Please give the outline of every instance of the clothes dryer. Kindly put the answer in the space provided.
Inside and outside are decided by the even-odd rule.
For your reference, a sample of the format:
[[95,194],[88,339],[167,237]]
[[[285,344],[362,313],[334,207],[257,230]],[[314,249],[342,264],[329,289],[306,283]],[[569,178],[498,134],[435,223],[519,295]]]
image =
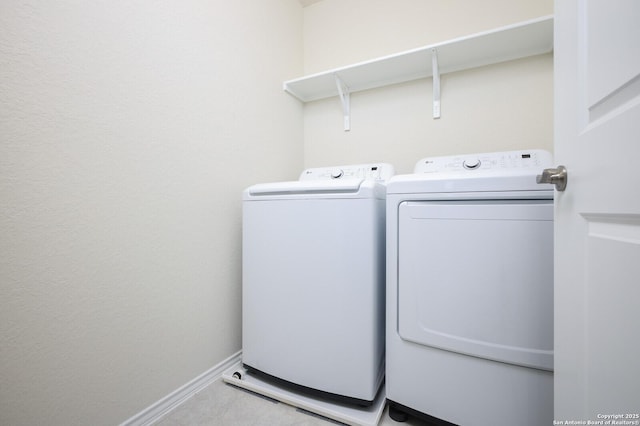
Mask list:
[[243,192],[243,364],[249,371],[301,391],[366,406],[374,401],[384,376],[385,206],[385,181],[393,175],[393,167],[384,163],[308,169],[303,171],[298,181],[253,185]]
[[413,413],[448,424],[490,426],[551,424],[553,419],[553,186],[536,184],[536,174],[553,164],[550,153],[539,150],[531,150],[444,157],[426,158],[418,162],[413,175],[397,175],[389,181],[387,195],[387,271],[386,392],[395,418],[400,413]]

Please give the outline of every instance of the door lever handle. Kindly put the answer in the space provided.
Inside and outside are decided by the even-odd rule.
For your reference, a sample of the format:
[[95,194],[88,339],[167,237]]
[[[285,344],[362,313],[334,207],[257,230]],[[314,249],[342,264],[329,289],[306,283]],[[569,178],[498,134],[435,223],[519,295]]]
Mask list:
[[537,184],[554,184],[557,191],[564,191],[566,188],[568,177],[566,168],[561,165],[556,168],[552,168],[544,169],[541,175],[537,175],[536,180]]

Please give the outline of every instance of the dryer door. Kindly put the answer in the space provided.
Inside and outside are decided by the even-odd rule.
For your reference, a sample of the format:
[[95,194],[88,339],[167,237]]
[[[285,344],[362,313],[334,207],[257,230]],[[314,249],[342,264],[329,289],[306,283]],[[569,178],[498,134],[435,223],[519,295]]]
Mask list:
[[420,344],[503,362],[548,370],[553,370],[553,200],[470,200],[466,201],[406,201],[399,205],[398,254],[398,332],[402,338]]

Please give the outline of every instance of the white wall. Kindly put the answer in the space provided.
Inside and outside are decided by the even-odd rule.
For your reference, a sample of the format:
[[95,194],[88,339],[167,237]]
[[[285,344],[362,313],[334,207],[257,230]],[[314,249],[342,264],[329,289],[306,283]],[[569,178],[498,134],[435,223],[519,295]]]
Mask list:
[[[351,132],[344,132],[342,126],[342,110],[338,97],[307,103],[304,111],[305,167],[352,163],[385,161],[394,164],[397,173],[410,173],[417,160],[426,156],[532,148],[552,150],[553,106],[552,55],[548,54],[511,62],[443,75],[441,79],[442,119],[432,120],[432,90],[430,78],[368,91],[351,94]],[[553,13],[553,0],[489,0],[480,2],[464,0],[323,0],[304,9],[304,45],[305,73],[310,74],[519,22]]]
[[233,2],[218,0],[150,1],[4,0],[0,6],[0,357],[0,425],[113,425],[125,420],[241,349],[241,279],[240,275],[241,189],[252,183],[296,178],[302,167],[302,106],[281,90],[282,81],[302,74],[302,9],[296,0]]

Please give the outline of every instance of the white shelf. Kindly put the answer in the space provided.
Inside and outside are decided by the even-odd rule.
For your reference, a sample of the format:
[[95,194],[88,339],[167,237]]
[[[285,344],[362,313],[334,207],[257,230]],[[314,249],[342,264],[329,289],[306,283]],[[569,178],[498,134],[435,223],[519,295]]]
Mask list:
[[[437,74],[442,74],[551,52],[553,48],[553,15],[540,18],[423,47],[315,74],[284,82],[284,90],[302,101],[307,102],[339,95],[345,105],[345,94],[340,95],[335,78],[342,82],[342,89],[347,89],[347,103],[349,93],[365,90],[427,77]],[[434,49],[437,54],[437,65],[432,63],[432,56]]]

